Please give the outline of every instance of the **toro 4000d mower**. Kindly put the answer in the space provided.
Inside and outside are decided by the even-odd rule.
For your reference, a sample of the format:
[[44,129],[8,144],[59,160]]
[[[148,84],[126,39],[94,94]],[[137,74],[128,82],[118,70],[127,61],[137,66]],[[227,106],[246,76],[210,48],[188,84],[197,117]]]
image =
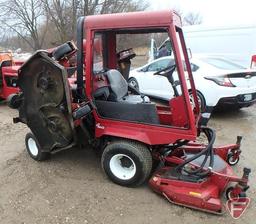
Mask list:
[[[167,11],[159,12],[143,12],[90,16],[79,19],[77,27],[77,48],[70,42],[61,46],[51,53],[43,51],[38,51],[19,69],[18,82],[21,92],[11,100],[11,107],[19,109],[19,117],[14,118],[14,122],[24,122],[31,130],[25,140],[28,153],[34,160],[43,160],[49,158],[51,153],[70,148],[76,145],[81,145],[86,141],[90,143],[94,149],[101,152],[101,165],[108,178],[117,184],[125,186],[138,186],[150,178],[149,183],[152,189],[174,203],[214,213],[223,213],[221,196],[225,191],[228,198],[245,197],[245,193],[248,188],[248,178],[250,170],[245,168],[243,176],[239,178],[233,172],[231,166],[237,164],[241,152],[240,147],[241,137],[238,137],[236,144],[219,147],[214,147],[215,133],[212,129],[201,125],[204,118],[200,114],[194,83],[181,26],[181,19],[175,12]],[[172,54],[175,60],[167,60],[165,68],[158,66],[155,75],[160,83],[167,78],[171,84],[173,97],[167,102],[140,93],[139,89],[128,85],[129,69],[136,55],[130,47],[136,47],[137,42],[145,38],[149,38],[156,35],[164,38],[169,37],[172,45]],[[75,74],[72,84],[68,79],[70,70],[57,61],[66,61],[77,50],[77,56]],[[196,143],[196,139],[202,132],[208,140],[207,144]],[[193,97],[188,97],[191,91]]]

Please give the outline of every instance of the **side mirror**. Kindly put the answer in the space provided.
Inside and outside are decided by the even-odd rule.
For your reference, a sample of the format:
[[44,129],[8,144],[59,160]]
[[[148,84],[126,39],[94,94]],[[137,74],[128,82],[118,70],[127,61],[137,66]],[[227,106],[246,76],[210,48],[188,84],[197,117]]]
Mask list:
[[181,84],[179,80],[175,80],[173,84],[173,86],[177,86]]
[[147,72],[148,71],[148,67],[145,67],[139,70],[141,72]]

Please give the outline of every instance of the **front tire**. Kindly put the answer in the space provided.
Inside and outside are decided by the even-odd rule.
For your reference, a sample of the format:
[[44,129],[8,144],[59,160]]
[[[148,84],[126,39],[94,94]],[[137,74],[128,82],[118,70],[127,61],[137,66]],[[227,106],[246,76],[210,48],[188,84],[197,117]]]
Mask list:
[[21,104],[20,95],[16,94],[10,94],[7,99],[7,104],[9,108],[13,109],[17,109],[19,108]]
[[134,141],[122,140],[118,140],[120,141],[115,141],[107,145],[104,150],[102,156],[101,161],[102,167],[104,171],[111,181],[112,180],[116,184],[129,187],[138,186],[145,182],[147,178],[148,179],[152,169],[152,157],[150,152],[148,148],[144,145],[140,143]]
[[38,143],[37,139],[35,137],[32,133],[28,133],[25,138],[25,141],[26,149],[31,158],[37,161],[42,161],[48,159],[50,157],[50,153],[46,152],[42,152],[41,148]]

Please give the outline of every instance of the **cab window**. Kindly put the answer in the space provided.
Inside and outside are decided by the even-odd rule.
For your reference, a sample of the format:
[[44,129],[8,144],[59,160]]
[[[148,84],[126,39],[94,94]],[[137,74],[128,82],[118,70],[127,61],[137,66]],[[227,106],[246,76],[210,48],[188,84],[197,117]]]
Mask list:
[[103,62],[103,49],[102,42],[103,44],[102,38],[102,34],[95,34],[94,40],[93,43],[94,44],[93,51],[93,73],[97,73],[103,70],[104,69]]
[[172,65],[175,64],[175,63],[174,59],[163,59],[165,60],[160,60],[153,63],[149,65],[147,71],[159,71],[164,69],[167,68],[167,67]]

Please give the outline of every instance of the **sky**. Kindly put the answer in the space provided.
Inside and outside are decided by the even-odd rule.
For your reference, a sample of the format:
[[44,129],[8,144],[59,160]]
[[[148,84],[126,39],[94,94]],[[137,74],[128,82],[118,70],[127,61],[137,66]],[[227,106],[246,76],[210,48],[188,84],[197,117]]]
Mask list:
[[203,20],[203,24],[213,26],[219,26],[249,25],[256,24],[256,0],[147,0],[151,3],[150,10],[169,9],[173,8],[177,8],[186,14],[186,13],[191,12],[197,12],[201,15]]

